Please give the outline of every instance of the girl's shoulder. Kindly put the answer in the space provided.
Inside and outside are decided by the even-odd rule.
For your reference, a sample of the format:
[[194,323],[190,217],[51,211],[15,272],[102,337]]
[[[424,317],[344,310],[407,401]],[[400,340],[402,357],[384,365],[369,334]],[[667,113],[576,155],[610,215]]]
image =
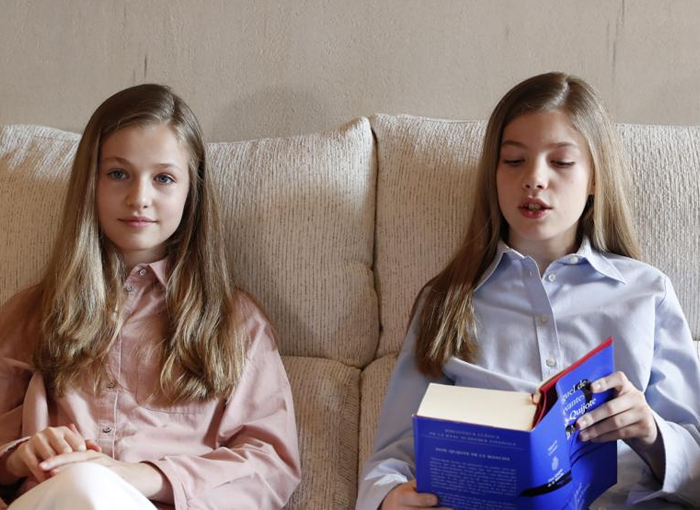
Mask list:
[[248,349],[250,355],[250,351],[265,350],[276,350],[276,333],[271,321],[260,303],[250,294],[243,290],[237,289],[234,293],[233,299],[235,308],[241,322],[241,326],[249,340]]
[[22,353],[28,356],[39,335],[39,324],[35,317],[35,313],[39,306],[40,294],[38,286],[33,286],[22,291],[12,297],[0,307],[0,355],[18,355]]
[[665,273],[656,267],[648,263],[625,256],[607,252],[605,253],[598,253],[598,256],[606,261],[619,275],[624,283],[654,289],[660,292],[665,293],[667,286],[670,285],[670,279]]

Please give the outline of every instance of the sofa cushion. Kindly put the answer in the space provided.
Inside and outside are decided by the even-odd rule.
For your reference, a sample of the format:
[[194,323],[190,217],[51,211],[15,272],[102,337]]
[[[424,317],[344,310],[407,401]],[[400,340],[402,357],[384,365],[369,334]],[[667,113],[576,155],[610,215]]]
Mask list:
[[[279,334],[280,350],[286,354],[325,357],[356,366],[368,364],[377,348],[378,316],[372,269],[375,203],[375,165],[372,134],[367,119],[359,119],[337,129],[305,136],[244,142],[207,144],[212,173],[220,198],[225,226],[223,234],[240,286],[254,295],[263,304]],[[0,244],[3,248],[0,272],[0,303],[37,279],[48,257],[61,212],[66,183],[79,135],[37,126],[6,126],[0,133]]]
[[373,451],[374,434],[377,428],[379,417],[383,404],[384,396],[392,373],[397,360],[396,354],[388,354],[374,361],[362,371],[360,386],[360,391],[362,395],[360,417],[359,444],[359,453],[358,476],[361,474],[364,463]]
[[[469,214],[473,189],[473,177],[480,153],[485,123],[432,119],[403,115],[398,116],[376,115],[370,120],[377,140],[377,155],[379,167],[377,194],[377,240],[375,269],[380,310],[381,335],[378,356],[399,350],[413,302],[420,288],[444,266],[460,243]],[[634,187],[631,191],[632,209],[644,260],[659,268],[670,276],[696,340],[700,338],[700,275],[695,257],[700,251],[700,180],[697,176],[700,165],[700,127],[618,125],[631,162]]]
[[461,241],[471,208],[472,180],[478,159],[485,125],[481,122],[439,120],[403,115],[397,116],[377,115],[371,118],[372,128],[376,136],[378,165],[376,255],[375,270],[381,315],[381,336],[377,357],[400,350],[413,302],[422,286],[446,264]]
[[700,127],[640,125],[620,125],[618,127],[631,164],[634,187],[631,197],[632,208],[644,261],[659,268],[669,276],[688,320],[694,339],[700,341],[700,265],[696,259],[700,252]]
[[20,290],[37,282],[48,259],[58,225],[61,220],[63,203],[68,178],[80,135],[38,126],[5,126],[0,133],[0,304]]
[[357,489],[358,435],[360,408],[360,370],[335,361],[313,358],[284,356],[283,361],[287,370],[293,392],[301,455],[302,481],[286,508],[302,510],[329,509],[348,510],[354,508]]
[[378,334],[378,315],[372,268],[375,203],[375,165],[372,133],[367,119],[359,119],[332,131],[295,137],[209,145],[210,162],[216,169],[226,227],[223,234],[229,247],[238,282],[261,301],[279,332],[281,349],[285,354],[329,358],[355,366],[362,366],[370,362],[376,349]]

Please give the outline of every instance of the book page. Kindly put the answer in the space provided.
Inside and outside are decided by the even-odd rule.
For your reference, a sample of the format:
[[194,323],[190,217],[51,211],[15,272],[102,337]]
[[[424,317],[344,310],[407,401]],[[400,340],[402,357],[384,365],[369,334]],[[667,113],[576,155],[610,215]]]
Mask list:
[[532,396],[528,393],[483,389],[431,383],[426,392],[417,413],[417,416],[517,430],[528,431],[532,429],[536,406],[532,401]]

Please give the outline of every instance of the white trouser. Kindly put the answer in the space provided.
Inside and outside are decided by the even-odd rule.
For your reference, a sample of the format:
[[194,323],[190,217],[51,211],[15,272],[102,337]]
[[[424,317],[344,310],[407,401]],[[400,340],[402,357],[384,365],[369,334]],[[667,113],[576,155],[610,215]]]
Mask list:
[[124,510],[128,509],[139,510],[155,510],[155,506],[131,485],[108,468],[94,463],[85,462],[71,466],[33,488],[12,503],[8,510]]

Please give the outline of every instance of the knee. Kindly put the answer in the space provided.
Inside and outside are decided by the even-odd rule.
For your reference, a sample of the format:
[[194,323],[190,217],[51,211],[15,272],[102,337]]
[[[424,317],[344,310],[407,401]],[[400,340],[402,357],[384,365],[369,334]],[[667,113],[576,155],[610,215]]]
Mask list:
[[83,508],[87,509],[98,508],[98,504],[103,500],[105,487],[114,482],[117,475],[107,468],[97,464],[87,462],[71,466],[60,472],[52,479],[55,484],[53,492],[57,500],[70,502],[74,504],[73,508]]

